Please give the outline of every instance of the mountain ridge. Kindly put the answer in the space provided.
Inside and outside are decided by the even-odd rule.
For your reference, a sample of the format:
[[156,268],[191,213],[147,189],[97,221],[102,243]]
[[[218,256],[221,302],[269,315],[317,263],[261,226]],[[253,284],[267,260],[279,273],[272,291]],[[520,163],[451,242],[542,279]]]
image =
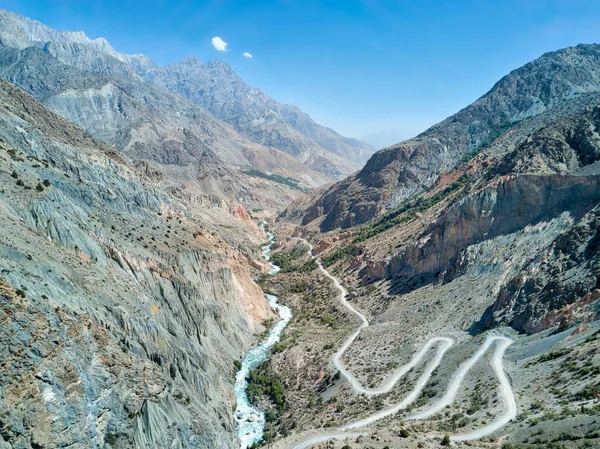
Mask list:
[[[199,163],[205,151],[213,152],[218,157],[209,160],[225,169],[236,182],[228,187],[222,181],[224,173],[207,183],[205,176],[198,178],[206,190],[222,198],[245,199],[247,208],[268,206],[278,208],[296,193],[268,180],[249,177],[240,172],[240,168],[252,167],[285,176],[297,178],[303,185],[314,187],[328,181],[326,177],[303,166],[296,160],[285,153],[259,146],[241,137],[228,125],[220,121],[198,106],[178,96],[142,80],[119,61],[87,47],[78,48],[71,45],[47,43],[40,47],[35,46],[18,49],[11,47],[1,47],[0,75],[28,90],[56,112],[86,129],[93,134],[133,157],[151,162],[174,179],[187,182],[196,177],[192,171],[205,171],[206,167]],[[96,70],[86,70],[90,66]]]
[[[582,44],[578,46],[546,53],[539,58],[511,72],[500,80],[485,94],[472,104],[413,138],[388,147],[375,153],[360,171],[337,184],[314,194],[313,203],[301,221],[304,225],[318,218],[324,219],[323,231],[332,230],[339,226],[346,227],[366,222],[381,213],[394,209],[411,197],[432,187],[441,174],[452,170],[463,162],[489,146],[491,142],[518,128],[520,124],[541,114],[549,115],[563,102],[575,101],[600,90],[600,44]],[[301,216],[303,211],[291,211],[290,216]]]
[[260,268],[258,245],[265,235],[236,205],[190,199],[144,172],[119,152],[51,111],[18,87],[0,78],[0,211],[0,243],[0,336],[2,360],[0,406],[0,446],[8,447],[97,446],[126,447],[229,448],[237,433],[230,417],[233,361],[240,358],[260,323],[272,314],[260,288],[251,279],[249,261]]
[[[217,117],[232,125],[245,136],[258,143],[282,149],[304,161],[312,168],[317,167],[311,160],[318,156],[328,159],[341,169],[329,168],[325,172],[334,178],[351,173],[365,162],[365,158],[372,149],[366,144],[355,139],[345,138],[329,128],[318,125],[307,115],[294,106],[279,103],[269,97],[260,89],[251,87],[233,71],[232,67],[224,61],[212,60],[204,64],[198,58],[188,58],[183,61],[156,68],[141,75],[147,79],[171,91],[190,99],[210,111]],[[268,128],[260,127],[264,123],[268,124]],[[351,164],[340,158],[347,158]]]
[[[179,88],[178,83],[195,83],[191,78],[194,73],[174,73],[173,68],[203,68],[194,74],[198,80],[206,65],[210,69],[218,69],[221,78],[217,84],[223,89],[231,89],[238,85],[242,96],[253,91],[258,99],[254,104],[235,103],[244,106],[235,112],[244,119],[231,120],[233,126],[247,138],[256,143],[284,151],[299,159],[301,163],[333,179],[339,179],[357,170],[365,161],[365,156],[375,151],[372,147],[355,139],[345,138],[328,128],[318,125],[307,115],[295,107],[280,104],[265,95],[260,89],[250,88],[233,70],[227,63],[216,60],[203,65],[198,58],[189,57],[180,62],[160,67],[143,54],[130,55],[117,52],[104,38],[90,39],[82,32],[56,31],[37,21],[23,17],[3,9],[0,13],[0,42],[7,46],[22,49],[32,45],[39,46],[64,62],[83,68],[81,64],[96,64],[97,71],[97,62],[83,60],[79,49],[88,48],[116,59],[128,67],[139,77],[161,85],[176,94],[193,101],[206,109],[219,119],[227,121],[232,117],[224,117],[214,95],[204,100],[198,97],[199,88],[192,91]],[[285,109],[286,120],[278,111],[279,107]],[[265,122],[263,126],[257,126],[257,120]],[[173,76],[175,81],[169,80],[167,76]],[[48,42],[53,44],[47,49]]]

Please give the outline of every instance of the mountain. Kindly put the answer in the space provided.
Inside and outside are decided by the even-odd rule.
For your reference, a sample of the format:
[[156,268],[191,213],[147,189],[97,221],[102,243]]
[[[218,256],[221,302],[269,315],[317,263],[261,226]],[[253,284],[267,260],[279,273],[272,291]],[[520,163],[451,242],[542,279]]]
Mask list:
[[[332,186],[322,188],[292,203],[278,220],[289,236],[272,257],[285,263],[285,272],[266,285],[298,313],[298,323],[270,362],[269,373],[282,379],[289,403],[301,405],[279,419],[274,447],[293,447],[300,442],[317,442],[316,434],[332,438],[342,430],[362,433],[345,440],[348,446],[441,447],[447,444],[430,436],[448,434],[449,447],[499,447],[511,449],[599,447],[597,394],[600,378],[600,172],[600,45],[582,45],[547,54],[506,76],[478,101],[413,139],[377,152],[359,173]],[[306,245],[299,238],[309,241],[322,268],[309,272]],[[428,349],[426,344],[437,337],[456,342],[448,351]],[[500,384],[499,365],[514,394],[514,414]],[[494,354],[484,352],[492,338],[507,338],[505,352],[494,342]],[[333,428],[315,430],[315,422]],[[418,359],[428,353],[425,364]],[[459,387],[461,375],[469,371]]]
[[[369,284],[378,283],[378,295],[367,295],[363,307],[370,311],[378,303],[387,314],[403,313],[400,299],[420,294],[423,301],[439,301],[452,287],[453,305],[462,311],[452,318],[458,328],[475,333],[506,325],[525,333],[541,332],[559,324],[563,327],[599,318],[594,303],[599,288],[597,240],[599,234],[597,210],[600,201],[600,45],[581,45],[546,54],[504,77],[482,98],[419,136],[376,153],[359,173],[328,188],[323,188],[293,203],[279,219],[302,223],[295,232],[316,238],[323,262],[341,269],[348,284],[364,290]],[[423,317],[409,319],[416,324]],[[449,319],[445,312],[438,315]]]
[[152,69],[140,74],[154,83],[197,103],[253,141],[266,146],[280,149],[296,157],[308,166],[329,176],[338,179],[352,173],[362,166],[373,152],[373,148],[363,142],[341,136],[331,129],[319,125],[295,106],[281,104],[270,98],[259,89],[252,88],[234,72],[229,65],[221,61],[213,61],[203,64],[196,58],[189,58],[181,62]]
[[16,86],[0,78],[0,228],[0,336],[1,346],[0,443],[3,447],[126,447],[229,448],[236,435],[231,416],[234,360],[240,359],[259,323],[272,314],[261,290],[251,279],[249,262],[261,257],[256,247],[266,237],[243,211],[230,209],[231,204],[187,198],[152,176],[152,172],[52,112]]
[[[571,112],[559,108],[568,102],[573,108],[585,107],[587,95],[600,90],[600,45],[580,45],[548,53],[504,77],[487,93],[474,103],[414,138],[397,144],[375,153],[360,172],[333,186],[315,193],[307,209],[289,213],[306,224],[317,219],[322,220],[321,230],[325,231],[363,223],[384,212],[393,210],[412,196],[432,187],[443,173],[449,172],[465,161],[489,147],[490,143],[498,139],[513,136],[512,140],[518,139],[531,130],[530,122],[534,117],[543,116],[548,121]],[[497,146],[493,149],[505,151],[504,146]]]
[[[479,100],[418,136],[373,154],[361,171],[333,185],[322,185],[341,172],[338,158],[351,165],[365,157],[361,146],[320,127],[295,108],[279,104],[246,85],[226,64],[191,60],[161,68],[142,55],[121,55],[102,39],[91,40],[81,33],[60,32],[5,11],[0,19],[0,448],[246,448],[244,440],[263,439],[260,445],[279,448],[318,446],[363,448],[434,447],[526,449],[599,447],[600,331],[600,45],[582,45],[549,53],[507,75]],[[276,296],[290,320],[277,320],[266,291]],[[238,386],[264,415],[239,411],[245,402]],[[280,267],[277,271],[263,261],[265,257]],[[275,221],[275,212],[292,203]]]
[[[45,103],[48,107],[134,158],[151,162],[161,171],[175,182],[203,185],[203,191],[225,199],[241,199],[247,208],[266,207],[278,208],[294,196],[300,194],[300,190],[290,191],[289,186],[245,174],[249,169],[260,170],[264,173],[274,173],[287,179],[296,179],[298,184],[313,187],[326,181],[325,177],[303,166],[290,156],[277,150],[264,148],[244,139],[226,124],[215,119],[203,109],[153,85],[140,80],[119,62],[92,50],[46,44],[44,48],[28,47],[22,50],[0,46],[0,75],[24,88]],[[92,72],[62,62],[58,57],[68,62],[77,55],[81,67],[83,58],[96,61],[101,73]]]
[[6,10],[0,10],[0,42],[8,47],[23,48],[29,47],[33,43],[43,44],[49,42],[53,42],[58,45],[69,44],[77,44],[81,46],[93,49],[101,53],[105,54],[140,70],[151,68],[155,65],[149,58],[141,54],[133,55],[126,55],[115,51],[112,47],[104,38],[90,39],[82,32],[59,31],[50,28],[40,22],[11,12]]
[[[362,286],[382,282],[379,298],[371,294],[363,306],[370,310],[374,304],[386,304],[387,313],[400,308],[398,298],[408,298],[420,291],[424,298],[442,298],[451,284],[463,312],[456,317],[462,329],[478,333],[504,324],[526,333],[542,332],[563,320],[561,326],[594,319],[593,306],[599,286],[597,241],[598,233],[597,209],[600,197],[600,45],[581,45],[546,54],[507,75],[479,100],[415,138],[377,152],[359,173],[330,187],[322,188],[290,205],[279,219],[301,223],[295,233],[311,235],[318,240],[322,260],[343,269],[348,283]],[[469,308],[464,299],[479,297],[476,307]]]
[[[600,297],[599,207],[600,201],[600,93],[591,91],[560,102],[504,133],[481,152],[453,170],[442,174],[431,188],[394,209],[358,225],[323,233],[331,224],[327,217],[297,228],[294,234],[312,236],[323,264],[334,268],[353,289],[362,310],[369,310],[382,322],[400,320],[404,326],[421,327],[424,334],[437,327],[466,331],[475,334],[506,325],[521,333],[533,334],[580,325],[585,327],[599,318],[597,301]],[[318,210],[322,206],[311,203],[316,192],[283,214],[282,220],[289,219],[292,213]],[[581,50],[566,49],[562,53]]]
[[[292,159],[288,157],[286,173],[276,173],[287,177],[291,172],[298,171],[306,178],[300,181],[311,187],[322,184],[332,179],[340,179],[360,168],[374,150],[363,142],[343,137],[331,130],[317,124],[295,107],[277,103],[259,90],[250,88],[227,64],[215,60],[205,65],[193,58],[162,68],[143,55],[126,55],[115,51],[104,38],[90,39],[81,32],[64,32],[54,30],[40,23],[7,11],[0,11],[0,43],[7,47],[22,50],[31,47],[39,47],[63,63],[85,72],[91,72],[113,78],[120,77],[126,79],[129,85],[126,89],[129,93],[133,84],[142,96],[151,96],[146,91],[154,89],[153,95],[157,97],[156,86],[160,86],[201,106],[195,109],[196,121],[201,117],[203,122],[222,123],[212,117],[207,118],[207,110],[216,117],[230,124],[245,137],[241,137],[228,127],[217,132],[235,142],[234,146],[240,146],[240,140],[255,153],[259,147],[266,147],[264,159],[273,162],[269,155],[272,149],[280,150],[291,155],[309,169],[289,169]],[[248,161],[239,152],[230,155],[227,160],[243,164]],[[142,83],[142,79],[148,79],[151,83]],[[150,101],[144,106],[153,106]],[[251,141],[260,145],[250,145]],[[167,101],[161,100],[166,107]]]
[[[302,165],[296,158],[275,149],[263,147],[240,136],[235,130],[195,104],[143,80],[126,64],[119,59],[96,50],[96,46],[78,42],[72,43],[40,42],[14,38],[20,34],[3,27],[0,34],[9,35],[10,39],[2,36],[2,41],[24,48],[1,46],[0,75],[29,91],[54,111],[83,127],[91,133],[136,158],[148,161],[174,182],[187,184],[191,191],[202,191],[224,199],[236,199],[249,208],[280,208],[303,190],[326,183],[329,178]],[[9,18],[13,28],[20,17],[10,13],[3,13],[2,17]]]

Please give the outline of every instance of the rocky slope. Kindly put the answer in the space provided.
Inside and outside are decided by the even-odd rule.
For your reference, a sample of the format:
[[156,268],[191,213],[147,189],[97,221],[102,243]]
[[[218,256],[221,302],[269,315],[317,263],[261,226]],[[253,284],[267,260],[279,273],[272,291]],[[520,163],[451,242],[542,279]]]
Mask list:
[[[557,97],[528,118],[522,118],[491,137],[450,169],[432,173],[407,199],[394,202],[391,198],[411,182],[398,180],[406,167],[419,159],[409,146],[416,142],[427,143],[422,136],[395,151],[383,151],[375,155],[362,172],[329,188],[323,188],[294,203],[280,218],[279,233],[291,235],[277,258],[293,261],[299,255],[297,235],[310,239],[320,259],[348,290],[348,302],[367,317],[370,323],[343,356],[343,363],[362,384],[374,388],[385,382],[432,337],[451,337],[457,339],[418,398],[406,410],[360,429],[368,435],[339,442],[330,447],[440,447],[432,435],[461,435],[483,427],[501,416],[507,405],[498,398],[498,377],[491,372],[489,355],[473,369],[450,406],[425,420],[409,418],[438,403],[447,390],[452,376],[488,335],[508,335],[516,341],[505,352],[504,367],[517,398],[518,415],[504,427],[483,440],[450,443],[457,448],[499,446],[522,449],[596,447],[599,443],[597,391],[600,380],[597,352],[600,321],[600,267],[598,210],[600,203],[600,96],[594,89],[571,96],[557,87],[566,71],[558,70],[556,81],[547,72],[553,65],[544,67],[546,83]],[[296,315],[282,341],[282,350],[273,356],[272,370],[288,388],[287,397],[304,406],[284,412],[273,432],[274,447],[284,448],[317,434],[329,434],[336,428],[364,419],[405,399],[421,368],[414,369],[390,393],[373,398],[353,394],[347,382],[338,380],[327,359],[339,349],[348,316],[338,311],[339,301],[314,292],[325,280],[314,280],[320,273],[298,262],[268,286],[294,306]],[[530,95],[523,85],[494,98],[495,106],[508,104],[510,98]],[[480,124],[494,119],[494,110],[489,120],[483,115],[465,121],[476,137]],[[370,184],[359,185],[369,165],[382,161],[379,173],[366,175]],[[588,81],[594,84],[591,56],[581,67],[589,72]],[[588,55],[588,46],[556,52]]]
[[[600,97],[592,93],[564,103],[550,113],[544,112],[508,132],[486,147],[482,153],[450,172],[442,175],[431,189],[388,213],[359,226],[345,221],[346,231],[329,235],[318,234],[319,229],[329,225],[328,216],[296,231],[312,234],[321,241],[317,247],[326,263],[339,265],[351,284],[357,284],[360,291],[368,291],[373,283],[379,286],[379,295],[369,295],[364,305],[367,309],[376,308],[379,313],[392,314],[401,298],[421,295],[435,302],[453,288],[453,294],[462,298],[454,305],[477,299],[478,306],[457,315],[460,330],[477,332],[500,325],[509,325],[521,332],[539,332],[563,322],[563,326],[598,319],[595,305],[598,278],[596,242],[597,227],[596,210],[600,200],[599,170],[600,162]],[[406,320],[416,323],[432,310],[423,307],[423,316],[416,314]],[[448,320],[448,313],[438,314]],[[472,285],[477,276],[477,288]]]
[[[364,223],[380,213],[395,208],[413,195],[431,187],[441,174],[451,171],[461,163],[489,147],[490,143],[500,138],[512,137],[513,142],[531,132],[531,122],[542,115],[548,122],[572,113],[565,104],[576,109],[600,89],[600,45],[580,45],[547,54],[505,76],[487,93],[473,104],[414,138],[377,152],[360,172],[329,188],[315,193],[308,206],[292,207],[287,215],[305,224],[318,219],[322,220],[322,231]],[[507,146],[497,146],[496,149],[505,151]]]
[[235,429],[231,417],[234,360],[239,359],[251,341],[254,327],[272,314],[259,287],[250,280],[249,263],[259,256],[256,246],[265,236],[244,212],[223,204],[198,204],[148,176],[153,172],[140,164],[137,169],[112,149],[45,108],[32,97],[4,80],[0,80],[0,227],[0,337],[1,343],[0,446],[29,448],[52,447],[134,447],[229,448],[235,446]]
[[296,157],[310,167],[335,179],[339,179],[354,172],[363,165],[374,150],[366,143],[341,136],[331,129],[318,125],[306,114],[294,106],[281,104],[270,98],[259,89],[252,88],[234,72],[229,65],[221,61],[211,61],[204,65],[197,58],[189,58],[181,62],[153,69],[142,74],[147,79],[204,107],[214,115],[230,124],[245,136],[257,143],[282,150]]

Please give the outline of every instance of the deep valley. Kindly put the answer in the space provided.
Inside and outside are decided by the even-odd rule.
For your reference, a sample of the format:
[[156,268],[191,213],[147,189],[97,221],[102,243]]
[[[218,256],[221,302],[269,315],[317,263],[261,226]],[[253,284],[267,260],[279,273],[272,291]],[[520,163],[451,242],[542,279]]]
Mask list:
[[280,103],[249,84],[224,61],[192,58],[162,66],[143,55],[118,53],[104,38],[91,39],[81,32],[62,31],[2,9],[0,25],[0,449],[103,448],[431,449],[435,448],[574,449],[600,448],[600,44],[583,44],[550,52],[506,75],[475,102],[413,138],[380,150],[321,125],[295,106]]

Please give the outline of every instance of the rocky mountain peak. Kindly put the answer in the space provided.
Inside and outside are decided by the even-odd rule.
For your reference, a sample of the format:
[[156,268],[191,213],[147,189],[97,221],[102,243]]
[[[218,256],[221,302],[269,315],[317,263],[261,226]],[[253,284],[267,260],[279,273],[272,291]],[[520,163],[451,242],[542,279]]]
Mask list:
[[113,57],[131,66],[138,71],[147,71],[155,65],[148,57],[142,54],[136,54],[132,55],[120,53],[113,48],[106,39],[102,37],[91,39],[82,31],[61,31],[55,30],[39,22],[6,10],[0,10],[0,42],[5,45],[21,49],[36,45],[43,45],[50,42],[58,45],[81,44]]
[[[501,79],[485,94],[471,105],[425,131],[415,138],[393,145],[374,154],[361,171],[343,182],[318,195],[309,211],[304,217],[304,223],[323,217],[321,230],[330,230],[339,226],[346,227],[366,222],[382,212],[396,208],[412,196],[432,187],[442,174],[452,170],[462,163],[489,147],[492,142],[514,132],[533,118],[544,114],[549,119],[555,116],[565,103],[576,105],[584,104],[588,96],[600,90],[600,46],[596,44],[584,44],[546,53],[539,58],[513,71]],[[506,151],[506,146],[497,146],[497,151]]]
[[234,76],[241,79],[234,71],[232,67],[226,62],[222,60],[211,60],[206,63],[206,67],[210,69],[216,70],[220,70],[225,73],[229,75]]
[[194,56],[191,56],[184,58],[181,62],[182,65],[193,66],[200,66],[204,63],[198,58]]

